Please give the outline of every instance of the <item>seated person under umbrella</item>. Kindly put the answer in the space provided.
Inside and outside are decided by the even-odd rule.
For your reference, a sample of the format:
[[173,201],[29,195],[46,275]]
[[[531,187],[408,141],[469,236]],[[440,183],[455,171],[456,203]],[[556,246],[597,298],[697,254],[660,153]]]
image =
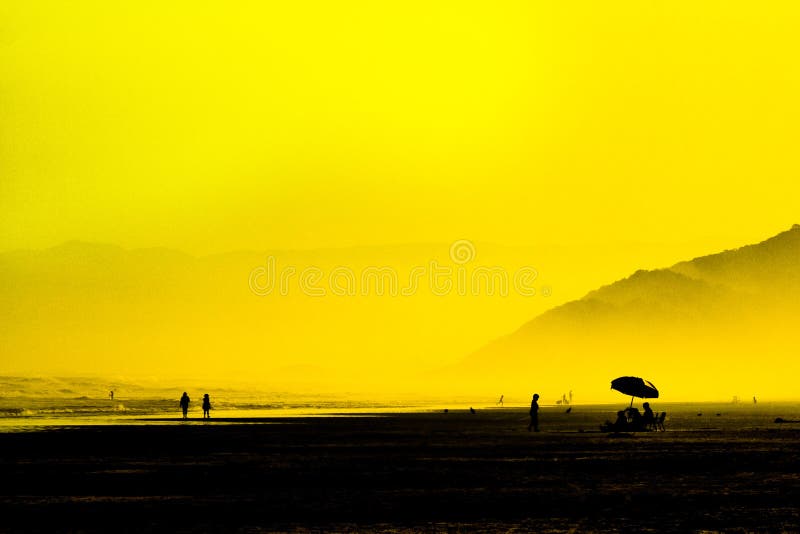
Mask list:
[[629,424],[624,410],[617,411],[617,420],[613,423],[608,421],[603,425],[601,427],[601,431],[608,432],[624,432],[629,430]]
[[651,408],[648,402],[644,402],[643,405],[644,413],[642,417],[642,421],[644,428],[649,428],[653,426],[655,422],[655,418],[654,413]]
[[644,429],[645,427],[642,416],[638,409],[634,407],[630,407],[625,410],[628,421],[629,429],[632,431],[639,431]]

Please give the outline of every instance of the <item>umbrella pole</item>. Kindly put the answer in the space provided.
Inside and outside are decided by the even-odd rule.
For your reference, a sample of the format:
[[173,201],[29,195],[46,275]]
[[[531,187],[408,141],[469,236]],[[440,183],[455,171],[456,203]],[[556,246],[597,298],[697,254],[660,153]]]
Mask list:
[[632,398],[630,406],[631,408],[634,400],[634,398],[632,395]]

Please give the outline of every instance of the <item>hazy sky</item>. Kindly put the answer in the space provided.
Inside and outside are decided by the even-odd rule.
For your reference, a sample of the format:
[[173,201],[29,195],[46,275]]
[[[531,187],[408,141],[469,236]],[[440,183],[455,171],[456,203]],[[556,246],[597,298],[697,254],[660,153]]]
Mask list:
[[[799,222],[800,4],[793,2],[680,1],[358,2],[66,1],[6,0],[0,3],[0,251],[49,248],[69,240],[114,244],[122,249],[75,243],[46,252],[4,254],[0,282],[0,366],[9,372],[204,373],[279,381],[276,369],[313,379],[332,378],[327,368],[362,386],[411,384],[400,377],[452,363],[552,307],[634,272],[763,240]],[[539,270],[536,297],[450,296],[319,298],[300,295],[258,297],[248,290],[248,276],[268,250],[281,250],[278,262],[327,267],[388,264],[402,272],[448,254],[448,244],[462,238],[477,244],[477,256],[468,267],[529,265]],[[238,250],[263,251],[189,259],[165,250],[129,251],[162,246],[200,256]],[[586,383],[605,393],[608,377],[584,372]],[[719,371],[711,364],[693,376],[700,385]],[[594,350],[585,350],[571,364],[598,363]],[[672,396],[690,386],[672,381]],[[728,395],[734,384],[725,382],[718,389]]]
[[421,2],[54,2],[6,0],[0,7],[0,250],[51,246],[68,239],[110,242],[128,247],[166,246],[201,255],[224,250],[446,241],[461,237],[511,244],[580,243],[598,252],[610,241],[657,243],[681,259],[689,242],[704,241],[709,250],[760,240],[797,222],[799,109],[798,4],[791,2]]

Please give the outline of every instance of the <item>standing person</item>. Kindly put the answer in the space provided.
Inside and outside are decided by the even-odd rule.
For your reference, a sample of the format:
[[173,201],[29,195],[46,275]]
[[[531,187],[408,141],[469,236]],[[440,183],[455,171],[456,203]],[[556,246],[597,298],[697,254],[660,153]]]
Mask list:
[[203,412],[203,416],[204,420],[206,418],[210,419],[210,410],[211,408],[209,394],[205,393],[203,399],[202,406]]
[[530,423],[528,427],[529,433],[533,427],[535,432],[539,432],[538,421],[538,413],[539,407],[538,403],[539,395],[537,394],[533,394],[530,410]]
[[190,402],[190,399],[186,392],[184,392],[180,400],[180,406],[182,410],[183,414],[183,418],[185,421],[188,417],[188,410]]
[[497,403],[498,405],[503,406],[504,397],[505,396],[501,394],[501,395],[498,402]]

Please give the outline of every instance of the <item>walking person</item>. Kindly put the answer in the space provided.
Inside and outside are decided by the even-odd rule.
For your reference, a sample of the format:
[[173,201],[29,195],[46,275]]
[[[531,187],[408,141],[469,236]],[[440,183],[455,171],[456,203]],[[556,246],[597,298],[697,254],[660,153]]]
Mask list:
[[209,394],[205,393],[203,399],[202,404],[203,414],[203,418],[206,419],[206,418],[210,419],[210,412],[211,406],[210,401]]
[[190,399],[186,392],[184,392],[180,400],[180,406],[182,410],[184,420],[188,419],[188,410],[190,402]]
[[539,432],[538,421],[538,413],[539,407],[538,403],[539,395],[537,394],[533,394],[530,410],[530,422],[528,428],[529,433],[532,428],[535,432]]

